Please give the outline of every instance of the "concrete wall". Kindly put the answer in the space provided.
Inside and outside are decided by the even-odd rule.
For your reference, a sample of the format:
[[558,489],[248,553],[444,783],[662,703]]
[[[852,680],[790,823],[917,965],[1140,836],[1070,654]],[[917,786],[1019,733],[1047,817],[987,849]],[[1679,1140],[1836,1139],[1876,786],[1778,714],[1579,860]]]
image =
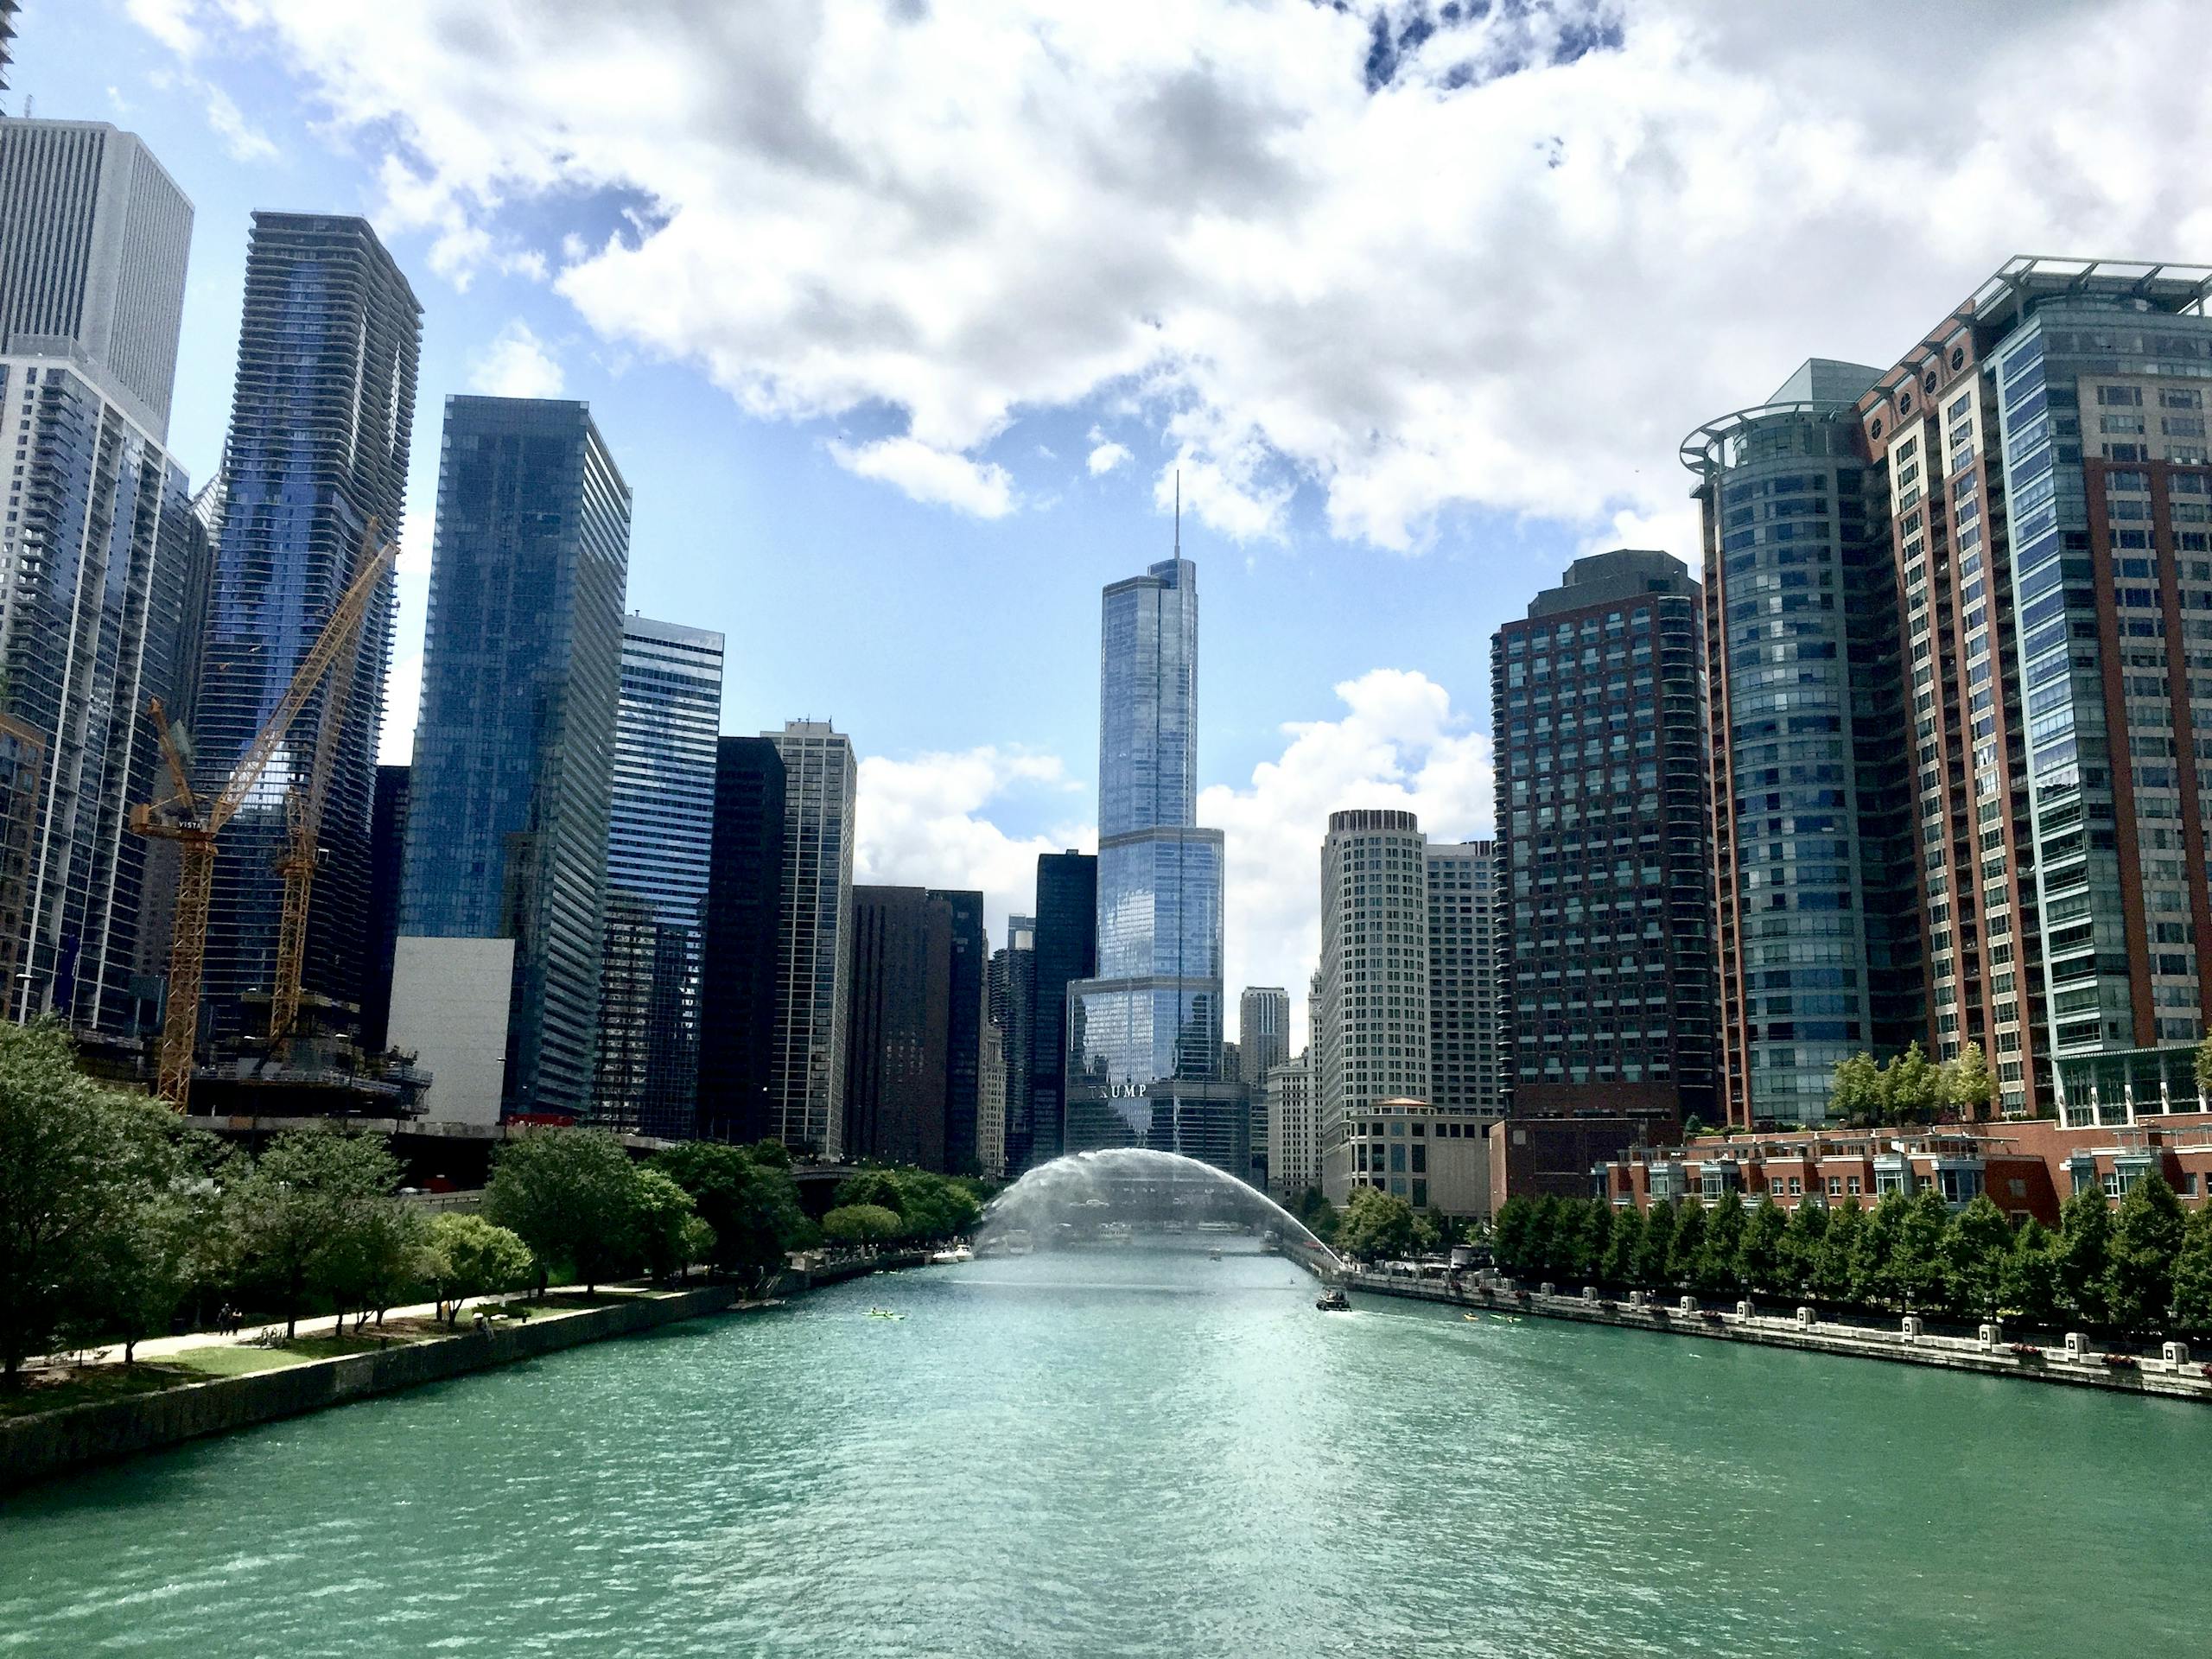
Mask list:
[[579,1344],[722,1311],[732,1305],[735,1293],[724,1285],[671,1295],[631,1298],[601,1307],[454,1337],[189,1385],[155,1394],[76,1407],[0,1423],[0,1492],[71,1469],[507,1363]]
[[503,1095],[515,940],[501,938],[454,938],[404,936],[396,940],[388,1041],[396,1049],[415,1052],[433,1081],[423,1100],[429,1119],[487,1126],[499,1122]]

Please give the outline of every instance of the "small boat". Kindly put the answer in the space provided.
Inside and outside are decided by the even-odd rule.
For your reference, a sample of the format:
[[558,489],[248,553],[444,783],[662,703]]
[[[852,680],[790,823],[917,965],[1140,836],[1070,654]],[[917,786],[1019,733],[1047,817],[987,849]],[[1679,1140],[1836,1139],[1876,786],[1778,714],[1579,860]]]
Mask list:
[[1351,1311],[1351,1306],[1346,1295],[1341,1288],[1332,1287],[1325,1292],[1314,1303],[1318,1310],[1326,1312],[1344,1312]]
[[1497,1314],[1491,1314],[1491,1318],[1500,1322],[1510,1323],[1522,1323],[1522,1316]]
[[1477,1313],[1468,1312],[1462,1314],[1463,1321],[1470,1323],[1479,1324],[1482,1320],[1483,1316]]
[[1217,1262],[1223,1261],[1222,1252],[1218,1249],[1213,1249],[1209,1252],[1209,1260]]
[[868,1316],[872,1319],[902,1319],[906,1316],[903,1313],[878,1306],[872,1306],[868,1311]]
[[975,1252],[965,1244],[934,1252],[929,1258],[931,1264],[943,1265],[959,1264],[971,1262],[976,1259]]

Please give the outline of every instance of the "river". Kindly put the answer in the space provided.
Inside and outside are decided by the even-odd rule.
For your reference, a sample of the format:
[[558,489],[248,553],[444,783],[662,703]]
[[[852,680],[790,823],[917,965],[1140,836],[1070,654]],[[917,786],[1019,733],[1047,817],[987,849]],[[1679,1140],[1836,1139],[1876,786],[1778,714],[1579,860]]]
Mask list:
[[784,1310],[696,1322],[188,1446],[0,1502],[0,1654],[806,1656],[1562,1655],[2195,1655],[2211,1649],[2212,1411],[2192,1406],[1720,1344],[1359,1298],[1352,1315],[1316,1313],[1312,1281],[1274,1257],[1123,1249],[937,1268],[828,1288]]

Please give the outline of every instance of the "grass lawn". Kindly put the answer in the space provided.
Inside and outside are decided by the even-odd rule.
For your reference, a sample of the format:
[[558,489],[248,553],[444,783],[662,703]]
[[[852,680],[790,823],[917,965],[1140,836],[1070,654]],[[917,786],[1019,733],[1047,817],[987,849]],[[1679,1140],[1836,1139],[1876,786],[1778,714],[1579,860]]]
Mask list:
[[400,1345],[412,1339],[403,1336],[383,1341],[366,1334],[334,1338],[326,1335],[298,1338],[277,1349],[251,1344],[216,1344],[184,1350],[171,1357],[175,1363],[190,1368],[199,1377],[238,1376]]
[[181,1369],[172,1362],[144,1362],[133,1366],[100,1365],[60,1372],[35,1373],[26,1379],[27,1386],[14,1393],[0,1392],[0,1419],[25,1416],[73,1406],[157,1391],[200,1379],[198,1374]]

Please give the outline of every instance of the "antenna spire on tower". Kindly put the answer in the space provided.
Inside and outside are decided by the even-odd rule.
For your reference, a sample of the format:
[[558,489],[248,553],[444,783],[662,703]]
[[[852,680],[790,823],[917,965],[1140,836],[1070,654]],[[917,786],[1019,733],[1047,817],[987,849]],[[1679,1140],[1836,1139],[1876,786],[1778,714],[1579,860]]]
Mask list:
[[1179,531],[1179,467],[1175,473],[1174,556],[1179,559],[1180,555]]

